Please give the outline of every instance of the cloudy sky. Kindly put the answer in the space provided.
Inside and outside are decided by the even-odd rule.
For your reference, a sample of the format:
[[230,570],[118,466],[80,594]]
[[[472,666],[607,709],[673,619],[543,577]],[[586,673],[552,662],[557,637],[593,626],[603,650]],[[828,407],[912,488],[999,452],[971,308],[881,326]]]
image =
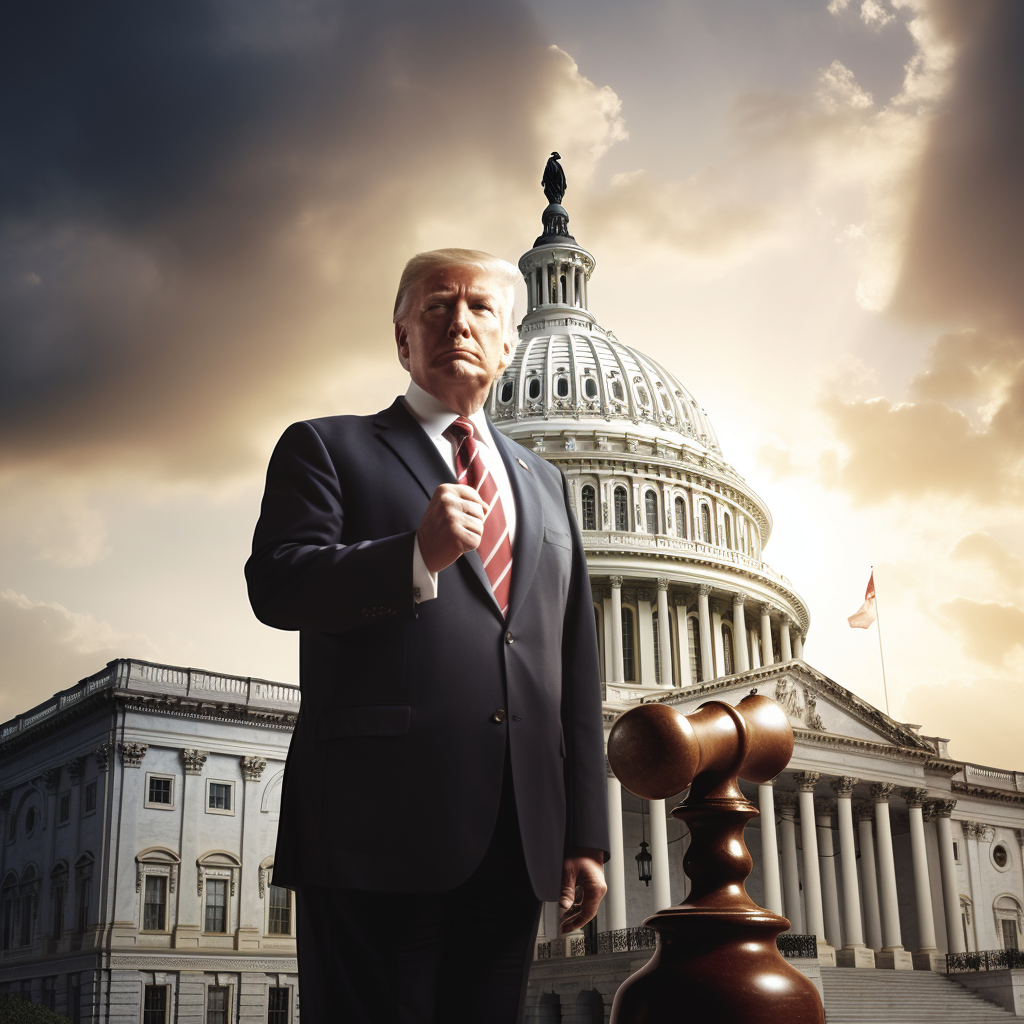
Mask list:
[[270,447],[291,420],[333,412],[373,413],[405,387],[391,339],[390,308],[400,267],[411,252],[447,245],[481,247],[515,261],[539,231],[541,166],[550,149],[562,152],[573,232],[598,258],[590,305],[604,326],[673,369],[709,411],[727,457],[769,502],[776,524],[765,558],[790,577],[813,611],[806,660],[868,700],[883,706],[877,632],[848,629],[874,563],[892,714],[950,739],[954,757],[1024,770],[1019,723],[1024,712],[1024,80],[1024,4],[1010,0],[639,0],[534,0],[348,3],[343,0],[107,0],[95,6],[40,0],[6,7],[0,51],[0,720],[14,715],[121,655],[296,681],[296,637],[260,627],[247,607],[242,574]]

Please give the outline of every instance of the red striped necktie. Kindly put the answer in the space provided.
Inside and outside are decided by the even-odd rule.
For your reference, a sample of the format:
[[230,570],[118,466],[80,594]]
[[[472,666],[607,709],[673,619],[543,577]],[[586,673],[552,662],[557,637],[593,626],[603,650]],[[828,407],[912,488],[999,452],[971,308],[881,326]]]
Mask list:
[[511,541],[497,485],[480,455],[480,444],[477,440],[473,423],[468,418],[458,417],[444,433],[454,445],[454,460],[457,482],[474,487],[487,507],[482,538],[478,550],[495,597],[503,616],[507,615],[509,599],[512,557]]

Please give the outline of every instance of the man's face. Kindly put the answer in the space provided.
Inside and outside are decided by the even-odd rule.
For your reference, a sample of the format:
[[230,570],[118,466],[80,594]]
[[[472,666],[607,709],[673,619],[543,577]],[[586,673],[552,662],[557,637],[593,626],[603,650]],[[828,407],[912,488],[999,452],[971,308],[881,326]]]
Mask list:
[[512,310],[512,290],[501,285],[492,272],[471,267],[453,266],[438,269],[424,276],[409,294],[405,316],[395,327],[399,358],[416,384],[454,410],[466,415],[481,407],[492,382],[511,360],[513,348],[509,322]]

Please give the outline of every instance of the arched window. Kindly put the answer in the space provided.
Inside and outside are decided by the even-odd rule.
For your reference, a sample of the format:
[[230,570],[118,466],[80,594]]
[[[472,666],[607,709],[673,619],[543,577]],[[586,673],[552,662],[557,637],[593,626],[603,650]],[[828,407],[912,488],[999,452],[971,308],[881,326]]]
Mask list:
[[702,538],[705,543],[712,543],[712,532],[710,511],[707,504],[701,503],[701,510]]
[[596,530],[596,495],[595,488],[590,485],[583,485],[581,496],[582,514],[582,528],[585,530]]
[[539,377],[533,376],[529,381],[527,387],[527,394],[529,399],[536,400],[540,398],[541,394],[541,382]]
[[614,527],[616,531],[623,532],[628,531],[628,514],[627,493],[624,487],[619,486],[615,488],[613,496],[614,512]]
[[[180,868],[180,858],[171,850],[154,846],[141,851],[136,858],[136,891],[142,894],[141,931],[170,932],[171,924],[168,914],[168,907],[172,905]],[[79,930],[84,930],[88,923],[89,913],[88,891],[89,887],[87,883],[80,887],[80,893],[86,893],[84,900],[79,902]]]
[[1008,894],[1003,894],[995,900],[993,906],[997,931],[1002,948],[1015,950],[1020,948],[1020,937],[1022,912],[1020,903],[1012,896]]
[[65,861],[61,861],[51,870],[50,891],[53,916],[51,933],[54,939],[60,939],[64,930],[64,914],[68,881],[68,866]]
[[721,627],[723,650],[723,674],[727,676],[732,675],[734,671],[733,660],[733,636],[731,627],[723,622]]
[[502,382],[499,389],[499,401],[504,404],[509,403],[512,399],[514,391],[514,380],[508,379]]
[[594,377],[588,376],[584,378],[584,393],[586,398],[590,400],[596,399],[598,395],[598,386],[597,381]]
[[727,548],[731,549],[733,548],[732,525],[731,518],[728,513],[724,513],[723,516],[724,538],[724,543]]
[[623,681],[636,682],[635,635],[633,610],[624,606],[621,611],[623,657]]
[[640,404],[646,407],[651,403],[646,388],[641,385],[638,385],[636,391]]
[[39,885],[38,875],[34,866],[30,864],[25,870],[22,877],[20,889],[20,928],[19,945],[26,946],[32,944],[34,910],[37,904]]
[[569,382],[567,378],[563,376],[559,376],[556,380],[555,389],[556,396],[562,398],[568,397],[569,393]]
[[693,682],[703,682],[702,656],[699,625],[697,616],[693,615],[687,617],[686,623],[689,654],[690,675]]
[[657,497],[654,491],[648,489],[645,494],[645,509],[646,531],[650,534],[658,534],[658,508]]
[[685,503],[682,497],[676,497],[674,504],[675,512],[675,533],[678,538],[685,539],[687,535],[686,512]]
[[624,401],[624,393],[623,386],[620,380],[612,380],[612,394],[615,399],[620,402]]

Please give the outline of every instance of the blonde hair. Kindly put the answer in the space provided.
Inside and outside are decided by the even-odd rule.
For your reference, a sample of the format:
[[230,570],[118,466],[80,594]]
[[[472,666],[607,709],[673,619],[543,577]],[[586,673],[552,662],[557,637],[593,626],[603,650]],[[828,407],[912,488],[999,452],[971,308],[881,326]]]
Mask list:
[[[506,261],[480,250],[453,248],[445,248],[416,254],[406,264],[399,283],[394,307],[393,322],[398,323],[406,315],[409,296],[416,284],[431,271],[445,267],[471,267],[494,274],[500,285],[511,290],[523,278],[517,267]],[[508,309],[509,325],[514,323],[513,307],[511,301]]]

